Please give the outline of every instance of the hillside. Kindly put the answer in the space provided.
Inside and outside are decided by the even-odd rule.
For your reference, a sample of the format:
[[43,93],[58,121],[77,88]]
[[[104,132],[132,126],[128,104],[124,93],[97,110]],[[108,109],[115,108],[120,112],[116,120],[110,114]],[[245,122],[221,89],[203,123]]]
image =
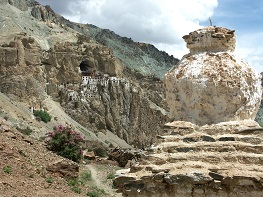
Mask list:
[[[22,0],[15,3],[7,0],[1,0],[2,5],[0,9],[1,17],[0,33],[2,38],[0,42],[1,65],[0,72],[1,76],[0,91],[13,100],[20,101],[26,108],[33,107],[37,109],[42,108],[53,113],[58,108],[65,111],[73,119],[88,130],[96,133],[103,142],[108,141],[115,146],[129,146],[121,142],[123,138],[128,144],[138,147],[147,147],[155,140],[155,135],[161,132],[161,127],[167,118],[167,110],[165,105],[163,84],[159,77],[178,61],[164,52],[160,51],[150,44],[137,43],[127,38],[120,37],[113,32],[90,25],[72,23],[56,13],[48,6],[43,6],[32,0]],[[66,122],[60,115],[54,115],[58,121]],[[54,103],[44,102],[48,100]]]

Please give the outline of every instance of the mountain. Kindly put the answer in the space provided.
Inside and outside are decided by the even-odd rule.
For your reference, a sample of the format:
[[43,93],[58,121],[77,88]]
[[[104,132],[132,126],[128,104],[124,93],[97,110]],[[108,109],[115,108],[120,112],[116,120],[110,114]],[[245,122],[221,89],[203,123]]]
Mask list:
[[[77,128],[79,123],[90,133],[97,133],[95,138],[104,142],[109,141],[108,145],[129,147],[130,145],[142,148],[149,146],[155,141],[155,136],[161,132],[163,123],[167,120],[167,109],[165,105],[163,82],[161,78],[165,72],[179,61],[175,58],[149,44],[135,42],[130,39],[119,36],[112,31],[98,28],[93,25],[73,23],[57,14],[48,6],[43,6],[32,0],[23,0],[15,1],[1,0],[0,17],[1,24],[0,29],[1,37],[0,46],[0,73],[1,77],[0,91],[13,100],[21,102],[25,108],[44,109],[49,112],[54,119],[49,128],[60,121],[63,123],[75,120]],[[23,126],[31,126],[35,134],[38,129],[34,124],[27,122]],[[46,129],[41,129],[42,131],[35,136],[42,137]],[[62,113],[67,118],[62,118]]]

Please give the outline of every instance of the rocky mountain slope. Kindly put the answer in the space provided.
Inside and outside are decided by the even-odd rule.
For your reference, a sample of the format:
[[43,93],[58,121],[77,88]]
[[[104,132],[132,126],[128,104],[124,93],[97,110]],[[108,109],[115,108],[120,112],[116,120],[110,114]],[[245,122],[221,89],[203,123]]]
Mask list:
[[[136,43],[127,38],[123,38],[107,30],[103,30],[91,25],[73,23],[56,14],[49,6],[43,6],[32,0],[9,1],[1,0],[0,34],[1,32],[0,51],[1,76],[0,90],[10,98],[22,102],[28,107],[41,108],[52,112],[53,107],[43,101],[51,97],[55,101],[60,103],[64,110],[88,129],[95,132],[104,141],[111,136],[119,137],[132,145],[139,147],[149,146],[155,139],[155,135],[161,131],[161,126],[167,119],[167,113],[164,102],[164,95],[162,81],[158,78],[178,61],[164,52],[160,52],[152,45],[141,43]],[[118,145],[119,140],[112,140],[112,144]],[[56,117],[59,121],[61,117]],[[101,85],[103,80],[105,84]]]

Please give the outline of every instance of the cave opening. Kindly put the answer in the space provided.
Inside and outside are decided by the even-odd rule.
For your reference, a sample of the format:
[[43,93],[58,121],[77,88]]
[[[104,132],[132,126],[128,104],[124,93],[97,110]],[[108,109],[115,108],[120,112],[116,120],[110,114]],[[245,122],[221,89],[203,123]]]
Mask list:
[[81,62],[79,68],[80,66],[80,70],[82,74],[82,76],[90,76],[94,75],[96,71],[94,67],[89,65],[89,64],[88,62],[84,60],[84,61]]

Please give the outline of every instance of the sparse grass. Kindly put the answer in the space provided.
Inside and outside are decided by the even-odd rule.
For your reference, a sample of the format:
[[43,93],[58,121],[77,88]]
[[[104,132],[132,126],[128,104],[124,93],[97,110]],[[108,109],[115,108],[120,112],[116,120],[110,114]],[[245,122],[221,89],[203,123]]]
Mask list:
[[85,172],[81,174],[79,178],[81,180],[84,182],[91,180],[92,180],[92,176],[90,172]]
[[100,189],[95,186],[96,187],[92,187],[91,189],[92,190],[88,192],[87,195],[87,196],[92,197],[99,197],[103,195],[106,195],[106,192],[102,189]]
[[9,164],[8,166],[6,166],[2,168],[3,172],[8,173],[6,174],[11,174],[12,172],[12,168]]
[[71,188],[73,192],[74,191],[76,193],[80,194],[81,193],[81,189],[78,187],[75,186]]
[[50,178],[46,178],[46,182],[51,184],[52,182],[53,184],[53,180],[54,181],[52,177],[48,177]]
[[92,197],[99,197],[99,194],[95,191],[90,191],[92,192],[88,192],[87,195],[87,196]]
[[112,172],[107,175],[107,179],[114,179],[115,177],[114,173]]
[[75,179],[68,179],[67,181],[69,186],[70,186],[72,191],[74,191],[76,193],[80,194],[81,192],[81,188],[78,186],[84,185],[84,181],[83,180]]
[[28,126],[24,129],[22,129],[18,127],[16,127],[16,129],[25,135],[29,135],[34,131]]

